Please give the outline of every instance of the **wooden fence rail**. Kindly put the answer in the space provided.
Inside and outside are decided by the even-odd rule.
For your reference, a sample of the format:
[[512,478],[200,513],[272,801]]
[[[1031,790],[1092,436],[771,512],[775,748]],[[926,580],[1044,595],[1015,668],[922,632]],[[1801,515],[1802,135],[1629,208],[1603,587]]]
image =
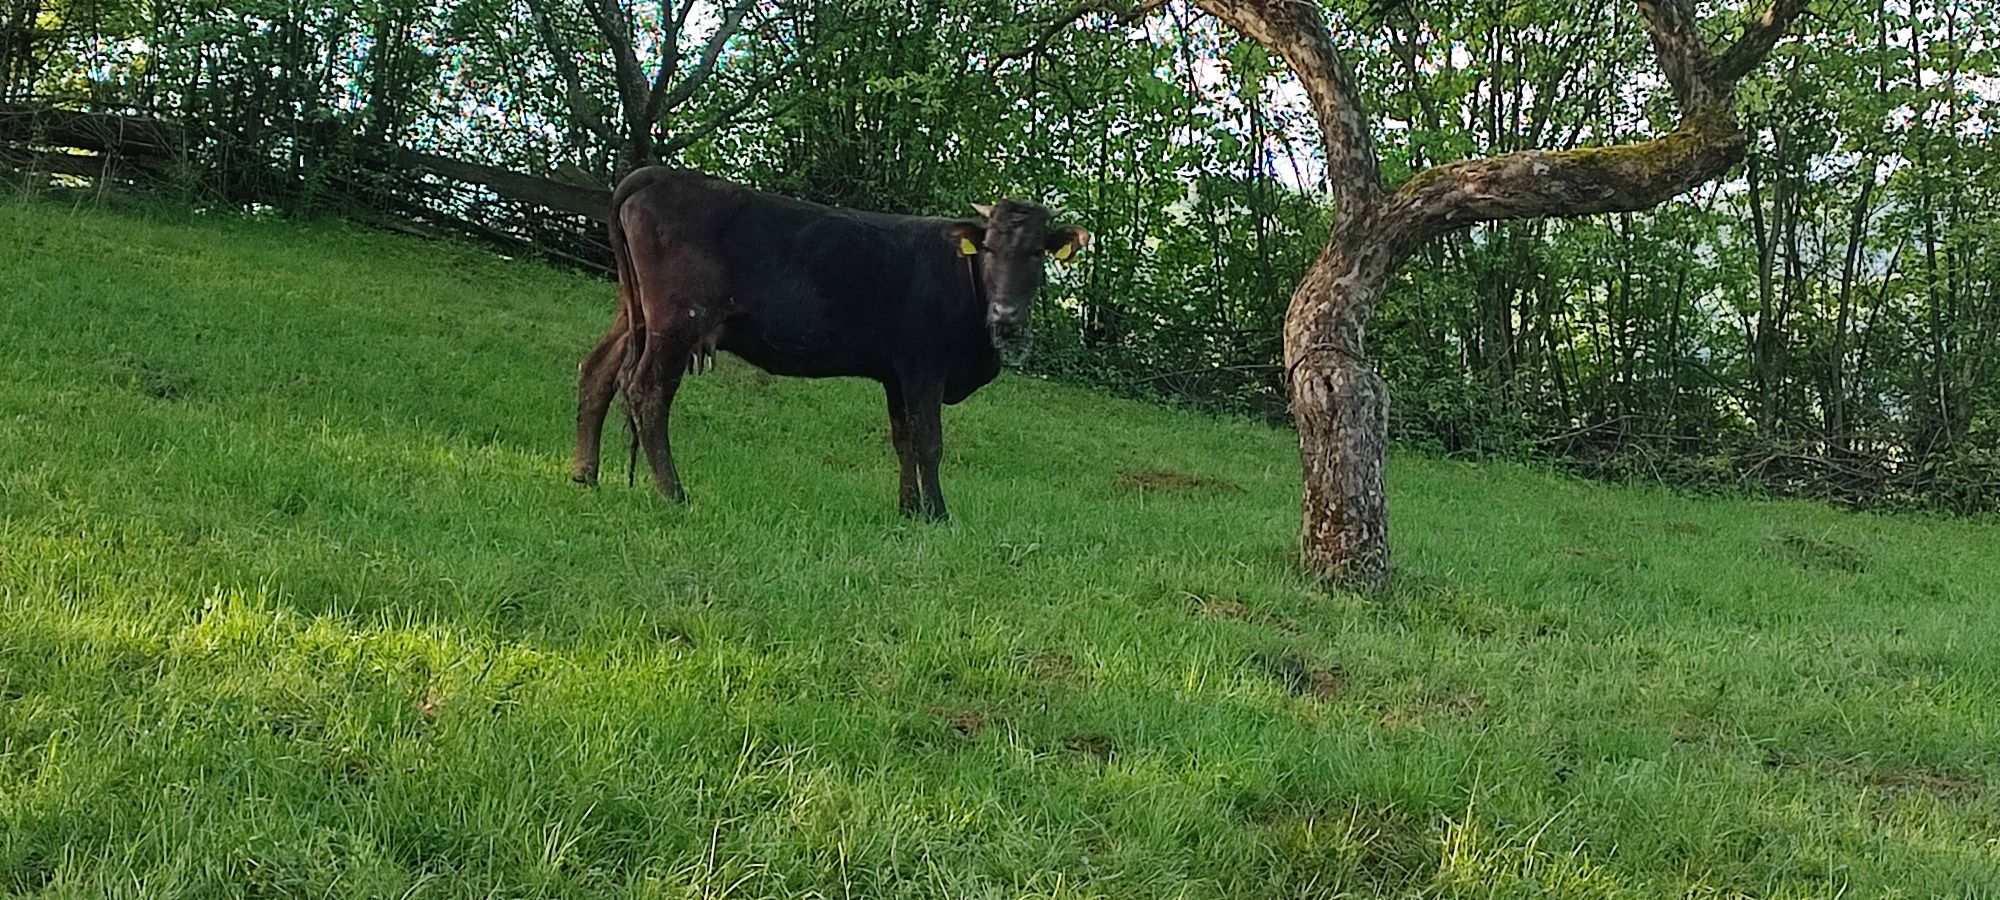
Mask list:
[[234,203],[280,206],[301,197],[311,198],[305,206],[387,224],[445,229],[494,245],[511,254],[536,256],[608,276],[612,269],[601,225],[608,220],[611,191],[604,186],[584,185],[341,134],[316,135],[319,145],[338,148],[338,165],[314,172],[288,172],[284,165],[207,128],[148,115],[70,110],[48,105],[0,104],[0,167],[33,176],[61,175],[96,180],[161,184],[173,177],[211,181],[208,192]]

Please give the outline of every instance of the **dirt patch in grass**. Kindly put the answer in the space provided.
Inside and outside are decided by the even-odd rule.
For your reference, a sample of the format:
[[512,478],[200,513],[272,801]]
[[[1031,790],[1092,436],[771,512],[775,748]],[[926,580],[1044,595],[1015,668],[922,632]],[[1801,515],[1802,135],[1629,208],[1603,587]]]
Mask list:
[[112,377],[114,383],[134,390],[150,398],[165,402],[181,400],[194,393],[196,386],[194,378],[186,373],[176,372],[155,363],[127,355],[114,366]]
[[1390,730],[1422,728],[1426,723],[1442,720],[1468,722],[1477,721],[1486,714],[1489,704],[1482,698],[1467,691],[1428,693],[1408,703],[1379,706],[1378,726]]
[[350,785],[360,786],[368,784],[374,776],[374,766],[367,757],[357,754],[348,753],[340,756],[335,764],[340,780]]
[[1243,493],[1243,488],[1229,481],[1216,477],[1164,468],[1122,471],[1114,479],[1114,486],[1128,492],[1141,493],[1227,495]]
[[1287,618],[1257,609],[1242,601],[1230,598],[1188,594],[1192,613],[1200,618],[1239,621],[1267,625],[1286,632],[1296,632],[1297,625]]
[[1069,679],[1077,675],[1078,665],[1074,657],[1068,653],[1057,651],[1037,653],[1030,662],[1030,669],[1038,679],[1045,681],[1060,681]]
[[1786,531],[1773,536],[1768,540],[1775,551],[1803,569],[1829,569],[1858,574],[1868,570],[1870,561],[1866,553],[1860,549],[1826,537],[1818,537],[1794,531]]
[[1064,748],[1071,752],[1093,757],[1101,761],[1109,760],[1116,752],[1116,744],[1110,737],[1099,734],[1072,735],[1063,741]]
[[422,694],[413,703],[414,710],[424,721],[436,720],[444,707],[444,695],[437,684],[433,683],[426,687]]
[[1928,768],[1880,769],[1868,773],[1863,780],[1888,796],[1931,796],[1949,800],[1966,800],[1977,796],[1983,787],[1982,782],[1968,774]]
[[1834,758],[1813,754],[1807,755],[1772,751],[1765,754],[1762,764],[1775,774],[1791,770],[1802,770],[1830,776],[1872,788],[1886,798],[1913,797],[1929,797],[1956,802],[1974,799],[1983,793],[1985,786],[1982,780],[1968,773],[1927,766],[1895,767],[1869,765],[1865,757]]
[[829,452],[822,452],[819,456],[819,462],[826,469],[838,471],[856,472],[871,468],[871,465],[851,456]]
[[989,721],[985,714],[976,710],[962,709],[955,710],[945,709],[938,709],[932,711],[941,718],[950,729],[967,738],[976,737],[988,727]]
[[1004,727],[1005,719],[976,704],[942,703],[922,706],[911,710],[893,726],[893,739],[899,744],[925,752],[950,753],[966,749],[982,736],[996,728]]
[[1329,700],[1337,698],[1345,691],[1348,676],[1337,666],[1324,666],[1309,657],[1298,654],[1271,656],[1259,654],[1251,658],[1251,665],[1276,681],[1294,696]]
[[1468,693],[1457,693],[1440,698],[1436,704],[1439,708],[1457,717],[1467,719],[1477,719],[1486,712],[1488,705],[1481,697]]

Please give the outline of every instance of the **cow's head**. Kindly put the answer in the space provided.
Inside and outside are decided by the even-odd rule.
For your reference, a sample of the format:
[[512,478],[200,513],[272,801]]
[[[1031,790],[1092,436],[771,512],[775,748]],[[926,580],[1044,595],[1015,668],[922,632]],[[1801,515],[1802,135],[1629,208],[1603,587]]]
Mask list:
[[1003,199],[992,206],[975,205],[984,221],[955,223],[948,230],[961,256],[968,257],[987,305],[986,322],[995,348],[1012,364],[1025,357],[1031,338],[1031,306],[1045,278],[1045,260],[1050,257],[1066,261],[1090,242],[1090,233],[1081,227],[1051,227],[1051,211],[1033,203]]

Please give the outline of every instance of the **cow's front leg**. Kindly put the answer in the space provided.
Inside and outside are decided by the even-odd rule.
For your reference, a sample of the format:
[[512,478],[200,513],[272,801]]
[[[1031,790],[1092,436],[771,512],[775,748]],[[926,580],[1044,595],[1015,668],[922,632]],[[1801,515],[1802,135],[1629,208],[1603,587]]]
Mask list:
[[906,403],[911,431],[910,439],[916,459],[921,493],[921,516],[941,522],[949,517],[939,481],[939,466],[942,454],[941,414],[942,406],[942,383],[906,393]]
[[622,304],[610,328],[578,366],[578,402],[572,474],[574,482],[593,486],[598,479],[602,427],[616,390],[616,378],[623,361],[626,339],[627,318]]
[[900,385],[892,381],[885,383],[892,441],[899,463],[899,511],[906,516],[915,516],[919,511],[921,496],[918,474],[918,462],[912,439],[912,430]]

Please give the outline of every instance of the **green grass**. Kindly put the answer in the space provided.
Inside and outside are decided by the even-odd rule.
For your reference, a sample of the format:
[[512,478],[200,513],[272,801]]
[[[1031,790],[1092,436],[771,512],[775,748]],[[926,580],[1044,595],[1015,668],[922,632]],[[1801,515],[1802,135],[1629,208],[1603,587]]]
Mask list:
[[1391,465],[1398,589],[1381,602],[1316,592],[1291,570],[1297,470],[1289,436],[1008,376],[947,415],[945,483],[958,519],[940,527],[899,519],[880,390],[864,382],[779,380],[730,363],[684,388],[674,425],[693,506],[677,510],[614,477],[593,491],[566,482],[574,365],[611,313],[608,286],[474,250],[333,226],[79,210],[48,203],[0,205],[0,891],[58,896],[1583,897],[1997,897],[2000,884],[2000,527],[1972,522],[1850,515],[1807,504],[1701,499],[1400,454]]

